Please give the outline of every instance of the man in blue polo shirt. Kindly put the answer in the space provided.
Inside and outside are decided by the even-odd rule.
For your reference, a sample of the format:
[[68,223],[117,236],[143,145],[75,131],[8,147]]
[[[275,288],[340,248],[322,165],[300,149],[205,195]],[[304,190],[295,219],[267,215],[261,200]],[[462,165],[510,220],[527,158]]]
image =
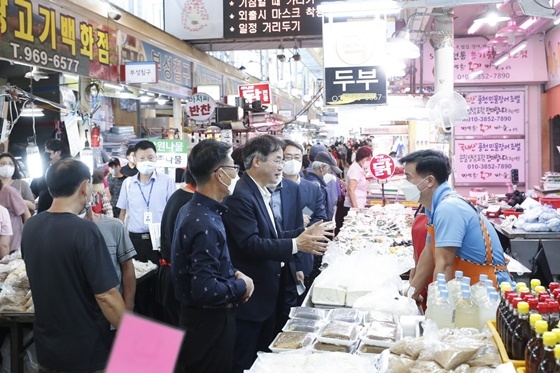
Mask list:
[[[117,207],[121,209],[119,217],[126,225],[132,242],[137,252],[136,259],[143,262],[150,261],[159,265],[159,252],[153,249],[149,231],[149,223],[160,223],[166,203],[176,189],[174,180],[165,174],[156,172],[156,149],[154,143],[144,140],[135,145],[134,151],[136,164],[139,173],[126,179],[122,187],[118,198]],[[135,309],[138,313],[153,317],[155,316],[155,278],[147,280],[138,286],[136,293]]]
[[487,219],[477,211],[475,206],[452,189],[447,181],[451,171],[449,158],[442,153],[434,150],[421,150],[409,154],[399,160],[404,166],[406,178],[401,187],[407,200],[420,203],[425,206],[429,221],[426,247],[420,256],[415,275],[410,285],[416,289],[413,297],[417,298],[422,291],[438,273],[444,273],[447,281],[453,278],[455,270],[462,270],[464,275],[476,281],[480,274],[485,274],[497,284],[511,279],[507,271],[503,249],[496,232]]

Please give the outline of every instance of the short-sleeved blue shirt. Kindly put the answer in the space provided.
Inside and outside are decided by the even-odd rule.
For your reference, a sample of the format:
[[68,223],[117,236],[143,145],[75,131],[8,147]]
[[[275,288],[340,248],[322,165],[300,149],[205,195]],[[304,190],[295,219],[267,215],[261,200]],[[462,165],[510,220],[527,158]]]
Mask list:
[[[485,263],[486,257],[486,249],[478,212],[469,204],[460,198],[451,196],[457,193],[445,182],[438,187],[434,193],[431,209],[426,209],[430,224],[434,225],[436,237],[436,247],[457,247],[456,256],[480,264]],[[496,231],[486,217],[480,216],[486,226],[491,241],[493,252],[492,258],[493,264],[505,264],[505,259],[503,249]],[[508,273],[498,272],[498,282],[509,281]],[[479,279],[471,279],[475,282]]]

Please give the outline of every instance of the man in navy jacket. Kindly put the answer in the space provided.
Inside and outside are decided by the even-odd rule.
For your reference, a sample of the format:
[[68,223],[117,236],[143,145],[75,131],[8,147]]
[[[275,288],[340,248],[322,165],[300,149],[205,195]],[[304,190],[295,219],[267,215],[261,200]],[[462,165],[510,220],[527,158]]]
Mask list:
[[279,292],[282,263],[289,263],[298,251],[319,255],[326,250],[327,245],[325,241],[332,233],[327,232],[323,225],[319,223],[305,230],[301,228],[289,231],[282,231],[280,226],[276,223],[270,203],[271,193],[266,187],[280,182],[284,163],[283,156],[283,141],[269,135],[263,135],[252,139],[244,146],[243,155],[246,172],[238,183],[232,196],[227,199],[225,203],[230,209],[224,218],[232,262],[235,267],[252,278],[255,284],[255,291],[250,300],[238,307],[236,316],[237,336],[234,357],[234,372],[241,372],[245,369],[249,369],[256,358],[256,352],[267,350],[274,337],[274,328]]

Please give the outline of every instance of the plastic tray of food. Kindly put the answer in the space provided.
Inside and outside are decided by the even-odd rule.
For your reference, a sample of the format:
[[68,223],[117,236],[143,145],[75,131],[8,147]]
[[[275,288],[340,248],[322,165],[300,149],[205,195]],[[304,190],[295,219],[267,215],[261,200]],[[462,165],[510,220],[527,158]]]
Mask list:
[[359,325],[340,321],[329,321],[319,333],[317,337],[318,341],[325,343],[346,346],[350,346],[354,345],[357,341],[359,336],[360,329]]
[[356,324],[360,324],[362,319],[362,315],[360,311],[356,309],[348,308],[336,308],[331,310],[329,314],[328,319],[332,321],[340,321],[352,323]]
[[328,314],[328,310],[321,309],[309,307],[292,307],[288,316],[292,319],[299,319],[320,320],[326,320]]
[[364,325],[366,325],[372,322],[376,321],[383,322],[387,322],[397,324],[398,322],[398,317],[395,317],[395,315],[387,312],[370,310],[371,311],[362,311],[363,317],[363,321]]
[[390,347],[374,346],[368,345],[364,343],[361,341],[356,351],[356,353],[360,355],[367,355],[369,356],[373,355],[377,355]]
[[313,344],[312,351],[313,353],[336,352],[348,353],[352,353],[356,350],[357,344],[356,342],[355,344],[348,346],[338,345],[325,343],[323,342],[317,341]]
[[319,332],[324,325],[326,325],[324,321],[317,320],[303,319],[289,319],[286,323],[282,329],[282,331],[286,332],[290,331],[305,332],[315,333]]
[[371,346],[386,347],[390,347],[402,338],[402,330],[399,325],[391,323],[375,321],[364,326],[361,338],[362,343]]
[[290,351],[307,348],[312,345],[315,339],[315,335],[311,333],[301,332],[280,332],[276,337],[269,347],[272,352],[277,352]]

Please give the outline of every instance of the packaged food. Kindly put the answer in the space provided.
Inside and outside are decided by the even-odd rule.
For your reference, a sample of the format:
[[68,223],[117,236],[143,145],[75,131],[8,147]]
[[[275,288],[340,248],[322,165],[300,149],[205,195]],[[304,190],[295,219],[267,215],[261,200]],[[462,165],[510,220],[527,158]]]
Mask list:
[[317,341],[313,346],[312,351],[315,352],[336,352],[351,353],[354,351],[353,350],[352,346],[346,346],[330,344],[325,343]]
[[391,314],[387,312],[377,311],[367,311],[364,316],[364,324],[368,324],[375,321],[393,323],[395,323],[394,316]]
[[361,338],[364,343],[370,345],[381,346],[386,347],[390,347],[396,342],[400,339],[400,333],[397,325],[395,324],[383,322],[373,322],[364,327],[364,332]]
[[298,332],[283,332],[279,333],[275,339],[269,347],[271,351],[276,352],[287,350],[292,350],[301,349],[309,346],[313,343],[314,339],[314,335],[312,333]]
[[302,332],[317,333],[324,325],[324,321],[305,319],[289,319],[281,331],[295,331]]
[[415,364],[415,361],[405,356],[399,356],[392,354],[389,357],[389,363],[387,373],[408,373]]
[[387,347],[373,346],[365,344],[361,341],[360,344],[357,350],[359,354],[379,354],[385,350],[387,349]]
[[359,330],[357,325],[355,324],[338,321],[330,321],[322,330],[318,336],[318,340],[325,343],[335,344],[340,345],[349,346],[356,343],[358,335]]
[[361,317],[360,311],[356,309],[342,308],[338,308],[330,311],[329,319],[335,321],[340,321],[352,323],[360,323]]
[[326,315],[325,310],[309,307],[292,307],[290,311],[289,317],[293,319],[301,319],[320,320],[324,320]]

